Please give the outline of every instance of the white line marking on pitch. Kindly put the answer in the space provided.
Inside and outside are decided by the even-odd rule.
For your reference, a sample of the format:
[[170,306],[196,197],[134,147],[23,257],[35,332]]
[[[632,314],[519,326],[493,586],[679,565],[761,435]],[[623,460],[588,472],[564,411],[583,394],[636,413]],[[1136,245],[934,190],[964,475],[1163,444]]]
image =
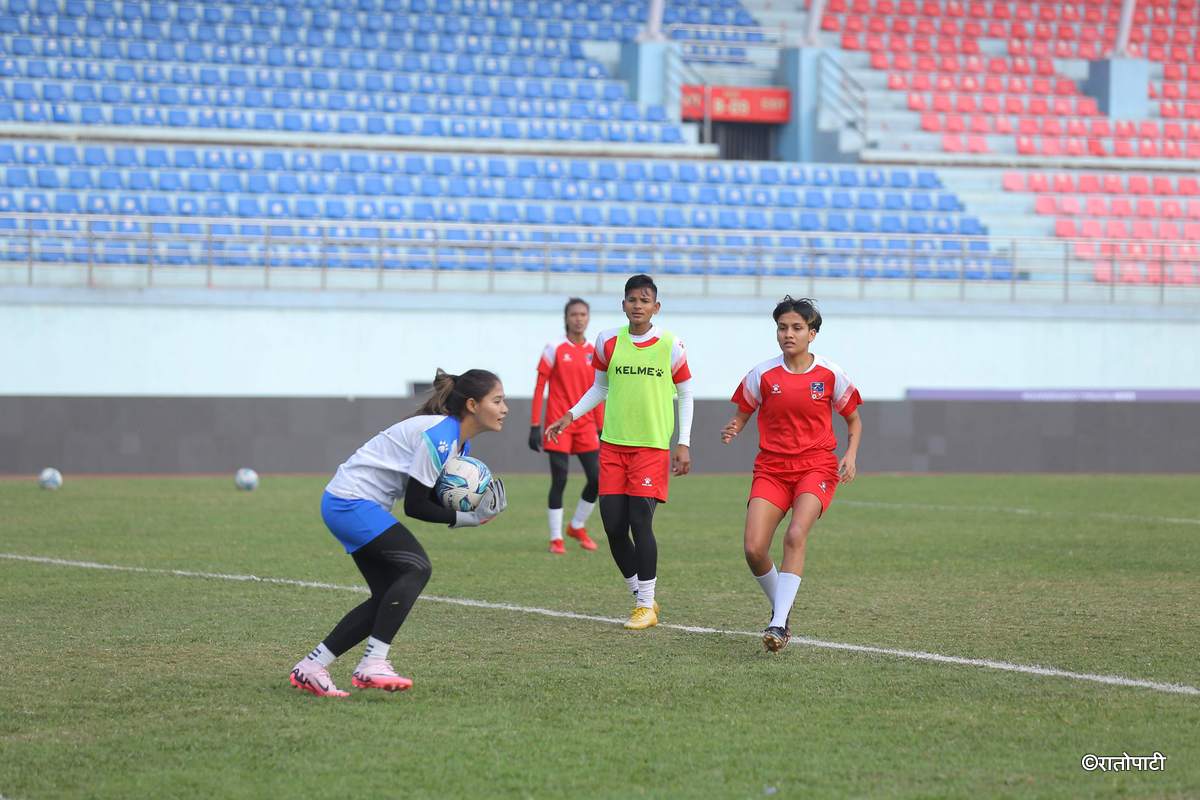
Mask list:
[[926,511],[958,511],[1011,514],[1026,516],[1038,516],[1072,518],[1090,518],[1130,522],[1156,522],[1168,524],[1195,525],[1200,526],[1200,519],[1194,518],[1151,516],[1106,512],[1074,512],[1032,509],[1020,507],[999,507],[964,505],[910,503],[852,500],[843,499],[838,501],[838,505],[866,508],[908,509]]
[[[1144,688],[1167,693],[1200,696],[1200,688],[1187,685],[1128,678],[1120,676],[1073,672],[1050,667],[1018,664],[988,659],[976,659],[925,652],[827,641],[805,637],[794,637],[791,644],[949,664],[980,667],[1004,671],[1129,687]],[[229,574],[117,565],[6,553],[0,553],[0,558],[41,564],[123,572],[273,584],[369,594],[365,587],[241,574]],[[548,617],[582,620],[618,625],[624,623],[623,619],[468,599],[422,595],[419,599],[461,606],[539,615]],[[759,637],[762,632],[729,630],[706,627],[661,624],[657,627],[691,633]]]

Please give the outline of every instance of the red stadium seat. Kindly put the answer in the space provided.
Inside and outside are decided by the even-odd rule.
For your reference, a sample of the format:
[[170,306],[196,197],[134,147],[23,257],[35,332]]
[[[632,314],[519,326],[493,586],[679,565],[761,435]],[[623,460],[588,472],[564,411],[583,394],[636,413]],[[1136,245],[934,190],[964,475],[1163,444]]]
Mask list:
[[1193,196],[1200,195],[1200,180],[1194,177],[1179,177],[1177,185],[1177,194],[1184,196]]
[[1173,222],[1164,222],[1159,223],[1158,230],[1158,234],[1159,238],[1168,241],[1178,241],[1181,237],[1180,230],[1177,224]]
[[1125,190],[1123,181],[1121,175],[1110,173],[1103,176],[1103,180],[1104,192],[1110,194],[1122,194]]
[[941,116],[934,113],[923,113],[920,118],[920,129],[929,132],[938,132],[942,130]]
[[1133,205],[1130,198],[1121,196],[1112,198],[1110,205],[1110,214],[1115,217],[1129,217],[1133,215]]
[[1053,195],[1038,195],[1035,199],[1034,208],[1036,213],[1044,215],[1055,215],[1058,211],[1058,198]]
[[1101,192],[1101,185],[1099,176],[1091,173],[1084,173],[1079,176],[1078,181],[1078,191],[1087,194],[1094,194]]
[[1103,217],[1108,216],[1108,201],[1102,196],[1089,196],[1086,201],[1086,212],[1089,216],[1098,217]]
[[1034,192],[1045,192],[1049,191],[1049,180],[1045,173],[1030,173],[1028,176],[1028,190]]
[[1138,239],[1154,239],[1156,236],[1153,222],[1145,220],[1137,220],[1132,222],[1131,229],[1133,238]]
[[1060,212],[1075,216],[1082,214],[1082,205],[1079,197],[1074,195],[1068,195],[1058,198],[1058,207]]
[[1164,199],[1161,205],[1161,216],[1165,219],[1177,219],[1183,217],[1183,208],[1179,201],[1172,199]]
[[1148,194],[1151,192],[1151,186],[1150,179],[1144,175],[1130,175],[1128,178],[1128,193],[1139,195]]
[[1124,284],[1141,284],[1145,282],[1143,265],[1137,262],[1125,261],[1118,264],[1118,282]]
[[1093,266],[1093,279],[1100,283],[1112,283],[1113,279],[1112,265],[1107,262],[1096,262]]
[[1137,199],[1135,206],[1135,212],[1138,217],[1147,218],[1154,218],[1158,216],[1158,204],[1154,199],[1147,197],[1142,197]]
[[1007,191],[1024,191],[1026,186],[1025,175],[1021,173],[1013,172],[1006,172],[1002,178],[1002,187]]
[[951,134],[947,134],[942,137],[942,150],[949,153],[960,153],[965,152],[966,148],[961,136]]
[[1053,175],[1051,180],[1054,191],[1060,193],[1070,193],[1075,191],[1075,183],[1073,173],[1061,172]]

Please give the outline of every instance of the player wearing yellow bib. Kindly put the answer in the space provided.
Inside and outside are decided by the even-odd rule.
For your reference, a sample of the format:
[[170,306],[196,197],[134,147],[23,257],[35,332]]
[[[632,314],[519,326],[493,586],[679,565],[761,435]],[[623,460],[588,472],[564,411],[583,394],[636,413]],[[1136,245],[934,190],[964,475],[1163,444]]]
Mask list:
[[[599,506],[611,553],[637,603],[625,627],[643,630],[658,624],[659,606],[655,599],[657,571],[657,545],[652,525],[656,504],[667,501],[669,474],[684,475],[690,471],[690,437],[693,408],[690,371],[682,341],[651,323],[660,308],[656,285],[650,276],[641,274],[627,280],[622,308],[629,322],[627,327],[602,331],[597,339],[593,359],[596,377],[591,388],[571,409],[546,429],[546,437],[554,442],[563,430],[602,401],[606,402],[605,421],[600,446]],[[674,430],[673,398],[679,397],[679,438],[673,457],[669,444]]]

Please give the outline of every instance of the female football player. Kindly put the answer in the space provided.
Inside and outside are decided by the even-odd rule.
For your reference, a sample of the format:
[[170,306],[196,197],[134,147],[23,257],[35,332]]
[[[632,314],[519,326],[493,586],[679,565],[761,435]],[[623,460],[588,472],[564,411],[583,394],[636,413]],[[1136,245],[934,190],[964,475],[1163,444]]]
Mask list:
[[551,480],[548,500],[549,548],[552,554],[564,554],[563,529],[563,496],[568,476],[570,454],[577,455],[587,479],[566,532],[586,550],[595,550],[597,546],[587,533],[586,524],[597,500],[599,469],[599,431],[603,426],[603,405],[598,406],[555,441],[545,440],[542,434],[541,422],[544,388],[550,386],[545,418],[553,421],[574,405],[591,386],[594,378],[593,362],[594,346],[585,338],[590,314],[589,304],[580,298],[569,298],[564,309],[565,336],[546,345],[539,360],[532,406],[529,447],[535,451],[545,450],[549,457]]
[[[627,280],[622,306],[629,325],[602,331],[595,342],[593,384],[578,402],[547,428],[547,440],[556,441],[574,420],[582,418],[603,399],[607,401],[605,422],[601,438],[599,491],[601,516],[612,556],[636,602],[625,628],[642,631],[658,624],[660,608],[656,599],[657,543],[653,530],[653,515],[658,504],[667,502],[669,475],[684,476],[691,470],[690,438],[694,404],[685,345],[671,333],[653,324],[652,319],[661,310],[656,285],[651,277],[642,273]],[[674,454],[669,447],[675,430],[674,398],[678,397],[679,435]]]
[[432,497],[432,489],[446,461],[453,456],[470,454],[470,441],[478,432],[501,431],[507,408],[500,379],[489,371],[473,369],[455,377],[438,369],[432,395],[414,414],[373,437],[339,467],[322,496],[321,513],[326,526],[353,559],[371,591],[371,597],[347,613],[319,645],[293,667],[291,685],[318,696],[346,697],[329,676],[328,668],[334,660],[366,639],[366,650],[352,676],[353,687],[401,691],[411,687],[413,681],[396,673],[388,659],[390,644],[431,575],[430,560],[413,534],[389,512],[396,501],[403,497],[405,515],[416,519],[461,528],[485,524],[506,508],[505,488],[494,478],[477,510],[469,512],[447,510]]
[[[755,461],[744,532],[745,559],[774,609],[763,637],[764,647],[772,653],[781,650],[790,638],[789,615],[802,579],[807,537],[816,520],[828,509],[839,482],[853,481],[863,426],[857,410],[862,401],[855,386],[837,364],[808,350],[823,322],[813,300],[785,297],[773,311],[781,355],[756,365],[745,377],[731,398],[738,410],[722,431],[721,438],[726,445],[741,432],[752,413],[758,409],[759,453]],[[782,571],[778,571],[770,556],[770,547],[778,525],[790,510],[792,515],[785,537]],[[835,453],[837,444],[831,417],[835,410],[847,423],[847,448],[840,462]]]

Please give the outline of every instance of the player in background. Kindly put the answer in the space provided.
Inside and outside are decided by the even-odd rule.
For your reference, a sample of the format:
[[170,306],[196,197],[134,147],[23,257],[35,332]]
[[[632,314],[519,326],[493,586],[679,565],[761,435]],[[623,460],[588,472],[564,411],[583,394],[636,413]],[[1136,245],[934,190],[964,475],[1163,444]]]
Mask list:
[[[807,538],[816,520],[828,509],[840,480],[848,483],[854,479],[862,429],[858,406],[862,403],[858,390],[837,364],[808,350],[823,322],[813,300],[785,297],[773,311],[781,355],[756,365],[745,377],[730,399],[738,406],[735,414],[722,431],[721,440],[727,444],[740,433],[751,415],[758,409],[759,453],[756,457],[744,531],[744,552],[750,569],[773,607],[772,617],[763,635],[764,648],[774,653],[782,649],[790,639],[789,615],[802,579]],[[785,535],[782,571],[778,571],[769,554],[776,528],[790,510],[793,514]],[[835,453],[837,443],[831,419],[835,410],[847,423],[847,448],[840,462]]]
[[599,468],[599,431],[603,426],[603,405],[598,406],[555,441],[544,440],[541,424],[544,388],[549,385],[549,398],[546,410],[546,420],[557,419],[583,396],[594,380],[593,358],[594,346],[585,338],[591,309],[585,300],[573,297],[568,300],[564,308],[565,336],[546,345],[539,360],[532,406],[529,446],[534,451],[545,449],[549,457],[551,482],[548,499],[548,516],[551,554],[564,554],[563,530],[563,496],[568,476],[570,455],[576,454],[584,470],[586,481],[566,534],[577,540],[585,550],[594,551],[597,546],[587,533],[586,524],[597,500]]
[[[667,501],[669,474],[684,475],[691,471],[690,438],[693,409],[691,375],[683,342],[653,324],[652,319],[660,310],[655,283],[650,276],[639,273],[626,282],[622,308],[629,322],[625,327],[602,331],[597,338],[594,356],[594,383],[575,405],[546,429],[547,439],[554,442],[571,423],[608,399],[600,447],[599,505],[612,556],[635,599],[635,607],[624,627],[638,630],[657,625],[659,609],[655,596],[657,570],[657,545],[653,530],[653,515],[658,503]],[[679,438],[673,456],[669,447],[674,428],[672,400],[677,393],[679,409]]]
[[464,512],[446,509],[432,497],[432,489],[446,461],[452,456],[469,454],[471,438],[484,431],[501,431],[507,408],[500,379],[491,372],[474,368],[457,377],[438,370],[431,396],[414,414],[371,438],[338,468],[322,496],[321,513],[326,526],[350,554],[370,589],[370,597],[345,615],[311,653],[296,664],[289,679],[294,687],[318,696],[348,696],[335,686],[327,670],[334,660],[366,639],[366,650],[352,676],[354,687],[400,691],[411,687],[413,681],[396,673],[388,659],[391,642],[432,574],[429,559],[414,535],[389,512],[396,501],[403,497],[405,514],[415,519],[462,528],[486,524],[507,506],[503,484],[495,478],[476,511]]

